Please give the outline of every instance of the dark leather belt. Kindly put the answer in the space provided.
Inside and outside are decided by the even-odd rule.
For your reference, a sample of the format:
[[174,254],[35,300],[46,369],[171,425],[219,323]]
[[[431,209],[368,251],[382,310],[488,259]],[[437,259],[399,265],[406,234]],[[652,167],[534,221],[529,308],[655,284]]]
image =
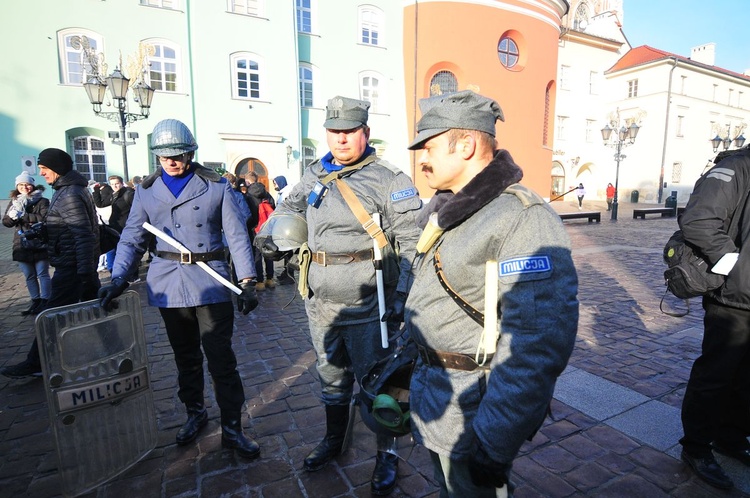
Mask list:
[[193,264],[198,262],[202,262],[218,260],[226,260],[226,255],[224,250],[216,250],[216,251],[201,253],[185,253],[162,251],[156,251],[155,253],[156,257],[174,261],[178,261],[183,264]]
[[311,257],[312,262],[322,266],[347,264],[355,262],[368,261],[373,260],[374,256],[373,249],[369,249],[352,253],[345,253],[337,254],[327,253],[322,251],[312,252]]
[[424,364],[445,369],[447,368],[466,371],[473,371],[477,369],[490,369],[490,365],[493,355],[488,355],[485,364],[481,366],[475,361],[473,356],[467,354],[447,352],[432,350],[417,344],[419,355]]

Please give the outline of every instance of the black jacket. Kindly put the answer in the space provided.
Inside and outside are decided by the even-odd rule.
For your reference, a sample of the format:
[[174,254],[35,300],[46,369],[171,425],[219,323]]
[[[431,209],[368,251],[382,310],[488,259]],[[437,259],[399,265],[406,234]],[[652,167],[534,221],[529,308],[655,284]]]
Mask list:
[[[43,185],[37,185],[29,199],[24,206],[25,214],[19,219],[14,219],[7,215],[13,204],[13,199],[9,202],[2,221],[4,226],[15,229],[12,247],[12,259],[19,262],[32,263],[48,259],[47,251],[46,247],[35,249],[27,249],[22,246],[19,230],[25,231],[29,229],[32,224],[43,221],[47,213],[50,201],[41,195],[45,188]],[[13,197],[20,195],[15,189]]]
[[[708,296],[725,305],[743,309],[750,309],[750,251],[740,252],[750,235],[750,220],[747,210],[747,195],[750,190],[750,149],[745,149],[722,160],[697,180],[686,207],[679,221],[685,240],[697,246],[713,266],[726,254],[740,251],[739,259],[728,275],[724,285]],[[730,222],[733,216],[740,216],[738,225],[737,236],[732,238],[729,233]]]
[[51,187],[55,190],[51,200],[46,219],[46,226],[48,241],[48,251],[50,263],[53,267],[75,267],[78,275],[95,275],[99,253],[97,218],[92,197],[87,188],[87,180],[78,172],[73,170],[55,180]]
[[104,187],[93,190],[93,199],[96,207],[101,208],[111,206],[111,214],[109,218],[109,225],[116,230],[121,233],[126,223],[133,202],[134,192],[132,188],[124,186],[115,193],[108,185],[106,190]]

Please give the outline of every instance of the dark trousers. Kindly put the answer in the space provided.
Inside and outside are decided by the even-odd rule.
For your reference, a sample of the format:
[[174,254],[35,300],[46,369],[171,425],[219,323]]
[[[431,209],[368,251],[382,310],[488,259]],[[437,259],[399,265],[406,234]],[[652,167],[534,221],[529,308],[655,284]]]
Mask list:
[[183,308],[159,308],[173,352],[178,372],[178,395],[181,401],[189,406],[204,406],[204,381],[203,358],[204,352],[215,389],[216,398],[222,414],[222,421],[239,415],[245,400],[242,382],[238,372],[236,358],[232,348],[234,309],[231,301],[203,306]]
[[684,436],[680,441],[687,453],[695,457],[706,456],[710,451],[710,442],[715,441],[723,446],[735,449],[743,449],[748,447],[747,437],[750,433],[747,426],[750,415],[750,311],[723,306],[708,298],[704,298],[704,335],[701,355],[693,365],[682,405],[682,419]]
[[[77,273],[77,267],[56,267],[53,275],[51,279],[51,293],[45,308],[48,309],[94,299],[97,297],[98,290],[100,285],[95,271],[90,278],[90,283],[85,285],[80,277]],[[36,337],[27,355],[27,361],[36,367],[40,367],[40,356]]]

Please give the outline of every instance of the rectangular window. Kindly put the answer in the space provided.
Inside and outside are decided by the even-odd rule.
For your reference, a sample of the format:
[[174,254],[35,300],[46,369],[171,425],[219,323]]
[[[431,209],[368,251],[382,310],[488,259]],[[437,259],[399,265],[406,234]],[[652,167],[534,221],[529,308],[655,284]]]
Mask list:
[[297,31],[304,33],[312,33],[312,13],[311,0],[296,0],[296,9]]
[[315,161],[316,157],[316,151],[315,147],[306,145],[302,147],[302,159],[303,169],[307,169],[310,164]]
[[300,100],[301,107],[313,107],[313,73],[311,68],[302,66],[299,69]]
[[677,116],[676,129],[676,136],[681,138],[684,137],[684,116],[679,115]]
[[569,80],[570,76],[570,67],[565,65],[561,65],[560,70],[559,80],[560,90],[570,90],[569,86],[570,84]]
[[103,141],[94,137],[87,136],[85,137],[78,137],[73,140],[74,148],[74,153],[75,169],[85,177],[105,184],[107,180],[106,164]]
[[673,162],[671,183],[680,183],[681,181],[682,169],[682,163],[680,162],[675,162],[674,164]]
[[590,71],[589,80],[589,95],[598,95],[598,89],[599,73],[595,71]]
[[234,68],[235,76],[235,96],[239,98],[260,99],[260,86],[259,75],[260,77],[259,65],[256,61],[246,58],[236,58]]
[[585,140],[587,143],[591,143],[595,141],[597,121],[588,119],[586,121]]
[[566,140],[566,122],[569,118],[565,116],[558,116],[557,121],[557,134],[556,138],[560,140]]
[[713,102],[717,102],[717,96],[718,84],[714,84],[713,87],[713,91],[712,100]]
[[735,90],[731,89],[728,89],[728,95],[727,104],[728,106],[732,106],[733,92]]
[[680,86],[681,84],[680,93],[683,95],[687,94],[686,93],[686,84],[687,76],[683,76],[685,75],[681,76],[681,81]]
[[140,4],[155,7],[174,10],[178,8],[179,0],[140,0]]
[[363,76],[361,83],[361,98],[371,103],[370,112],[376,113],[380,111],[380,106],[379,79],[374,76]]
[[628,81],[628,98],[632,98],[637,97],[638,93],[638,80],[636,79]]
[[368,6],[367,8],[362,8],[360,11],[360,17],[361,43],[376,46],[380,45],[381,17],[380,12]]
[[158,44],[153,44],[155,52],[153,56],[149,58],[150,66],[149,75],[150,85],[156,90],[171,92],[177,92],[177,63],[176,50],[166,45]]
[[261,16],[261,0],[230,0],[231,12],[239,14],[254,16]]

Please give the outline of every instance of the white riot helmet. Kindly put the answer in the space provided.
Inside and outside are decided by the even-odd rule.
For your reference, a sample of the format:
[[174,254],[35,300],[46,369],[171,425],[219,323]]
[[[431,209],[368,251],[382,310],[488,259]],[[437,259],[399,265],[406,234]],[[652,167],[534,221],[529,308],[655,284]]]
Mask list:
[[150,150],[156,155],[162,157],[173,157],[185,153],[194,151],[199,147],[193,135],[186,125],[180,121],[175,119],[166,119],[157,123],[152,133],[151,137]]
[[255,246],[261,248],[268,238],[276,245],[279,251],[293,251],[299,249],[307,240],[308,234],[306,221],[304,217],[296,213],[287,212],[275,213],[265,222],[256,236]]

